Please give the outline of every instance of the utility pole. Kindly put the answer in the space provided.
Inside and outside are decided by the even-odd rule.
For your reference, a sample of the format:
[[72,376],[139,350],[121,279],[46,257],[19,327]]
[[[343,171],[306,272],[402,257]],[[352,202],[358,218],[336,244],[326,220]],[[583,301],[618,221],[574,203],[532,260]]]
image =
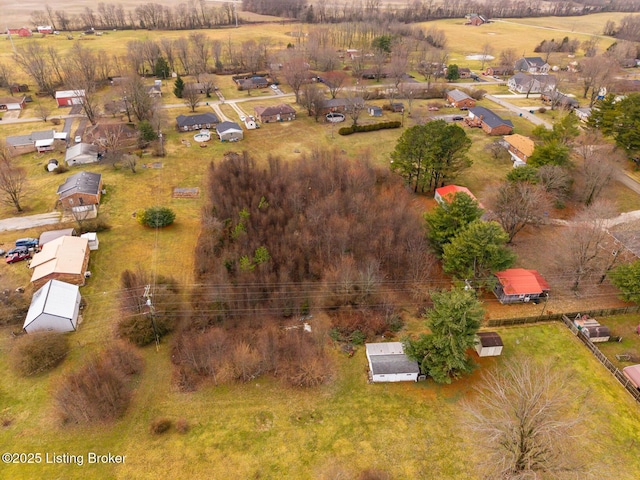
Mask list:
[[147,284],[145,287],[145,291],[142,297],[146,298],[146,304],[149,308],[149,312],[152,326],[154,333],[156,345],[156,351],[159,351],[159,337],[156,325],[155,318],[155,308],[152,303],[150,289],[151,285]]

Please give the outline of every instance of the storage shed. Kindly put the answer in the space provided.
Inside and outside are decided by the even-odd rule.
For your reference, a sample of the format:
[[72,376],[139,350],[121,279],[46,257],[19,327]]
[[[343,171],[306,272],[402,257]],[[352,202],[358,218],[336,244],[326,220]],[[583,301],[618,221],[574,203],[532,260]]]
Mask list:
[[411,359],[405,355],[403,346],[401,342],[387,342],[385,343],[372,343],[366,344],[366,355],[368,360],[371,379],[374,383],[383,382],[417,381],[420,371],[417,361]]
[[640,390],[640,364],[633,365],[623,368],[622,372],[636,388],[636,389]]
[[34,293],[23,327],[25,332],[30,333],[37,331],[48,331],[67,332],[76,330],[81,299],[78,286],[55,280],[50,280]]
[[84,238],[88,239],[88,245],[90,250],[98,250],[99,246],[99,240],[96,232],[88,232],[83,234],[79,237]]
[[498,356],[502,354],[503,344],[501,337],[496,332],[479,332],[476,337],[475,349],[480,357],[493,356]]

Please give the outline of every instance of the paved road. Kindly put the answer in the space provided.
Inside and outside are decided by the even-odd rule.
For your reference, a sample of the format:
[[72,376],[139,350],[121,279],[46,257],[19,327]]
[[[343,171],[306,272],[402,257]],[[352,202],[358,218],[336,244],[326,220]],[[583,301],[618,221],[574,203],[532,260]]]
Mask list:
[[528,109],[514,105],[508,102],[502,98],[498,98],[497,96],[486,94],[485,97],[486,99],[491,101],[506,108],[524,118],[537,125],[544,125],[548,129],[552,129],[552,124],[530,113]]
[[47,225],[55,224],[60,222],[61,216],[59,212],[48,213],[29,216],[9,218],[0,220],[0,231],[9,231],[22,230]]

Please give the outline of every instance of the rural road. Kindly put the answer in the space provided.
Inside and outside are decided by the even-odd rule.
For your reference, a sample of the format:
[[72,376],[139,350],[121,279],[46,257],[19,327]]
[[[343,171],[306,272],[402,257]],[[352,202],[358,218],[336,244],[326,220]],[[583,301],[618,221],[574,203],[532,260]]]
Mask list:
[[59,212],[49,212],[51,213],[39,214],[30,216],[9,218],[0,220],[0,231],[9,231],[22,230],[30,228],[59,223],[61,219],[61,216]]

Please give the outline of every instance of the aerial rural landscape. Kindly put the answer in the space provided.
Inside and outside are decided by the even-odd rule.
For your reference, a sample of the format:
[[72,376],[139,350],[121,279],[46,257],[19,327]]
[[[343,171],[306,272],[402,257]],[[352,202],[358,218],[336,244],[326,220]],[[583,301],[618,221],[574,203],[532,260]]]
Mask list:
[[270,0],[100,3],[56,0],[3,5],[0,62],[0,364],[0,478],[143,479],[161,476],[200,479],[638,479],[640,473],[640,1],[479,1],[475,2]]

